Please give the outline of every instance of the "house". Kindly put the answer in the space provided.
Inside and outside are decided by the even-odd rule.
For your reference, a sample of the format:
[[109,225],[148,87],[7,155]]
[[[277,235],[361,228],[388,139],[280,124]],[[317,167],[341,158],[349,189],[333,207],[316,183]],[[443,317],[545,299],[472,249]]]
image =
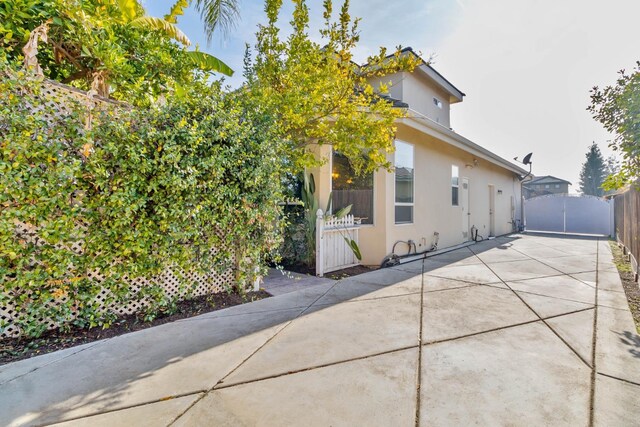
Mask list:
[[536,177],[531,180],[523,182],[523,194],[526,199],[542,195],[557,194],[567,194],[569,191],[570,182],[553,176],[548,175],[546,176]]
[[[408,108],[408,117],[398,120],[394,153],[387,154],[390,162],[395,165],[395,172],[380,170],[368,176],[356,176],[345,157],[323,145],[315,147],[316,154],[326,160],[325,165],[313,170],[320,206],[324,206],[332,193],[333,211],[352,203],[352,213],[363,221],[358,236],[364,264],[377,265],[394,250],[400,255],[407,253],[411,246],[417,252],[429,250],[439,237],[438,248],[450,247],[473,240],[475,231],[484,239],[509,233],[514,230],[521,211],[521,180],[528,172],[451,130],[450,106],[463,101],[464,94],[425,61],[411,73],[401,72],[382,78],[386,83],[391,82],[388,96],[398,105]],[[417,55],[408,47],[402,52],[406,55]]]

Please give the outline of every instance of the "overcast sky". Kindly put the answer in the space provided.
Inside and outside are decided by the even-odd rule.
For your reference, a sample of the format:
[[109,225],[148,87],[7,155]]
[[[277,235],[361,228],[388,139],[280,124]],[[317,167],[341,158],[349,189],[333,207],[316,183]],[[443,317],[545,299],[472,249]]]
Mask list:
[[[380,47],[411,46],[425,57],[434,56],[433,66],[456,86],[466,94],[464,101],[452,107],[451,125],[455,131],[507,159],[533,152],[533,170],[536,175],[552,175],[572,181],[574,193],[578,189],[579,171],[589,144],[596,140],[605,155],[611,154],[607,144],[610,137],[585,109],[589,104],[589,88],[614,83],[618,69],[631,69],[640,56],[640,0],[413,0],[399,1],[377,0],[351,0],[352,15],[362,18],[360,46],[356,50],[356,59],[362,62]],[[237,71],[229,83],[235,86],[241,81],[241,68],[245,42],[253,44],[257,23],[265,21],[262,1],[240,0],[242,18],[236,29],[225,39],[217,33],[208,47],[197,14],[191,9],[178,21],[178,25],[201,49],[216,55]],[[145,0],[148,15],[161,16],[167,13],[173,1]],[[312,28],[321,21],[321,0],[308,1],[311,10]],[[283,25],[289,20],[290,1],[284,0]],[[341,3],[336,1],[333,9],[338,9]]]

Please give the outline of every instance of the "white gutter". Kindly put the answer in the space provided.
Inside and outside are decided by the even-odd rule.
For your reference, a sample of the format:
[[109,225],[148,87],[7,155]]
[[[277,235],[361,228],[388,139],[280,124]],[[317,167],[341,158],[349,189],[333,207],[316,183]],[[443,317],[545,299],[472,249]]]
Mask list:
[[477,157],[511,171],[521,176],[528,174],[528,172],[475,143],[449,129],[416,111],[408,108],[408,116],[397,121],[421,132],[434,137],[471,154]]

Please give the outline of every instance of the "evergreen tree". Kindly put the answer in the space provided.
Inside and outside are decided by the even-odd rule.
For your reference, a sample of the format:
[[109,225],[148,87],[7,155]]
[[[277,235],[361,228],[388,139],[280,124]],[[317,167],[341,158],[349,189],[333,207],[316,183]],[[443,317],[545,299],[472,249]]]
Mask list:
[[593,142],[586,155],[586,161],[583,163],[580,175],[580,189],[583,194],[588,195],[600,196],[604,195],[604,191],[602,185],[608,175],[607,166],[600,150],[597,144]]

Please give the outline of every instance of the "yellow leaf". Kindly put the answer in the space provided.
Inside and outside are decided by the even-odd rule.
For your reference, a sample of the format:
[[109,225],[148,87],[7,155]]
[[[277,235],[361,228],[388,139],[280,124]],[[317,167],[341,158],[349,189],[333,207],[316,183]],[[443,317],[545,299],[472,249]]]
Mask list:
[[84,157],[87,158],[91,155],[92,152],[93,144],[89,143],[87,143],[83,145],[81,152]]

